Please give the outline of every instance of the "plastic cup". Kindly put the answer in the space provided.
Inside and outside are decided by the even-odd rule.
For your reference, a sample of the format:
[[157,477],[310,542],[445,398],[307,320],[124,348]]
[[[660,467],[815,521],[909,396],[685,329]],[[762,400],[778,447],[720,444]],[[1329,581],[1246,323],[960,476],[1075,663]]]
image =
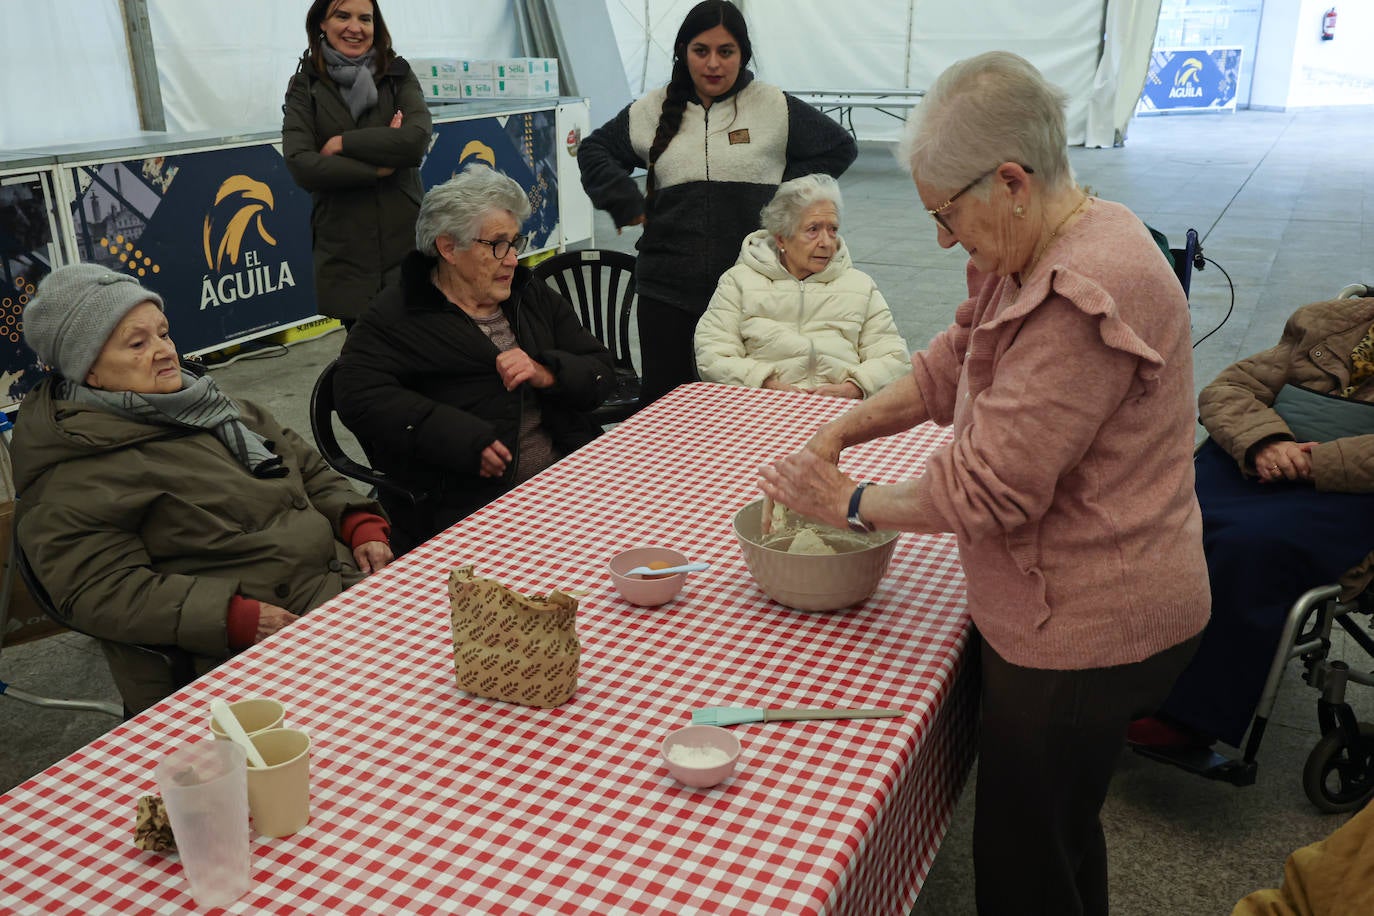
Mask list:
[[205,741],[186,746],[165,756],[155,767],[155,778],[163,799],[193,898],[199,906],[211,907],[228,905],[248,891],[250,876],[246,752],[230,741]]
[[296,833],[310,821],[309,759],[310,739],[305,732],[295,729],[280,728],[254,734],[249,738],[267,763],[267,768],[249,767],[247,771],[248,802],[254,827],[260,835],[268,837],[284,837]]
[[[230,703],[228,707],[238,720],[247,735],[251,736],[259,732],[283,727],[284,721],[284,705],[274,700],[263,698],[253,698]],[[226,741],[230,740],[211,716],[209,720],[210,729],[217,740]]]

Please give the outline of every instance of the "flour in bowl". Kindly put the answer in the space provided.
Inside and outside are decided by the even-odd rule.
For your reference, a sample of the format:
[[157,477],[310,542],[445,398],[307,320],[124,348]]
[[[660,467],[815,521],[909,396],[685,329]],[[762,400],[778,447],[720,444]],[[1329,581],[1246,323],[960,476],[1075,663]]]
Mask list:
[[730,761],[730,755],[720,748],[705,746],[673,745],[667,750],[667,756],[670,761],[679,765],[699,768],[720,766],[726,764]]
[[770,522],[771,532],[760,536],[758,543],[765,547],[795,555],[832,555],[863,550],[873,546],[886,538],[885,533],[857,534],[808,520],[782,505],[772,504]]

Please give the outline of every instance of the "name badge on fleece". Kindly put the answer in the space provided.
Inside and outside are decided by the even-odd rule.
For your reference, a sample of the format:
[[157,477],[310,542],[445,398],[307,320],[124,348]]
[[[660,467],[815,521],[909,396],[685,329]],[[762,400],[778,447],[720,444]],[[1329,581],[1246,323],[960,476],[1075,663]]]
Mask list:
[[745,128],[730,131],[727,136],[730,145],[743,144],[748,144],[750,141],[749,129]]

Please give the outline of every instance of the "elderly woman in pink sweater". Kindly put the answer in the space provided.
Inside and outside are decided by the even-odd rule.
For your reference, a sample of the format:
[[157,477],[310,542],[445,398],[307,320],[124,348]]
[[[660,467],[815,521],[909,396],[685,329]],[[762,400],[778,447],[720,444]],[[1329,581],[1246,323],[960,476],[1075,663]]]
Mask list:
[[[969,298],[957,308],[952,325],[915,356],[911,373],[816,432],[804,450],[763,469],[761,487],[769,497],[815,519],[842,527],[955,533],[965,570],[970,614],[981,638],[982,722],[974,833],[976,892],[980,914],[1107,913],[1107,861],[1099,814],[1131,718],[1156,707],[1194,651],[1210,608],[1193,476],[1193,384],[1187,303],[1176,279],[1141,221],[1120,204],[1092,198],[1076,185],[1065,151],[1064,95],[1027,62],[1011,53],[993,52],[957,63],[939,77],[916,112],[904,148],[920,199],[936,223],[939,245],[966,249]],[[877,485],[853,481],[838,468],[843,449],[929,420],[953,427],[953,441],[914,479]]]

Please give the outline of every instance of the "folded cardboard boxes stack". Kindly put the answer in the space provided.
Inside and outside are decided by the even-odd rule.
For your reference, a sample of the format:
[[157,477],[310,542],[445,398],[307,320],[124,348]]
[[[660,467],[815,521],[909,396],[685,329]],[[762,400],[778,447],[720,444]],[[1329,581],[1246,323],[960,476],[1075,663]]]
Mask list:
[[428,101],[437,102],[482,99],[511,99],[556,98],[559,94],[558,59],[521,57],[516,58],[473,60],[450,58],[415,59],[410,61]]

